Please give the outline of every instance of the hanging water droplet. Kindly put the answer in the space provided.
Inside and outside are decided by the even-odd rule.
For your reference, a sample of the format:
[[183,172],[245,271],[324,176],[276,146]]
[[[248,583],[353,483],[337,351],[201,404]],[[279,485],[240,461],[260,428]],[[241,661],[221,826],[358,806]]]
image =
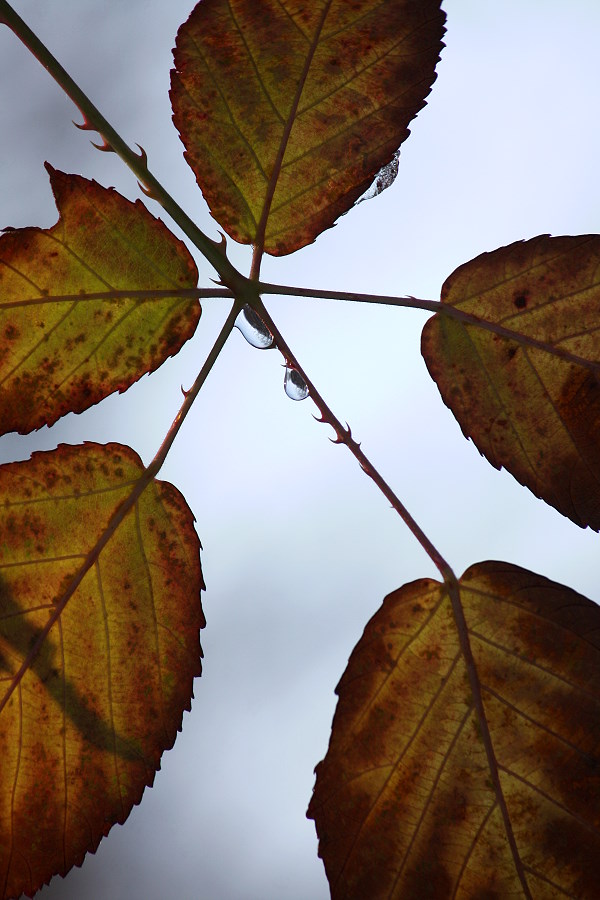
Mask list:
[[392,185],[398,174],[400,150],[398,149],[390,162],[382,167],[375,177],[370,187],[355,202],[352,206],[357,206],[365,200],[371,199],[377,196]]
[[235,325],[250,344],[257,349],[266,349],[272,346],[274,341],[273,336],[259,315],[248,305],[243,307],[236,320]]
[[295,368],[287,367],[285,372],[284,383],[284,388],[287,396],[296,401],[303,400],[308,396],[309,392],[308,386],[299,372]]

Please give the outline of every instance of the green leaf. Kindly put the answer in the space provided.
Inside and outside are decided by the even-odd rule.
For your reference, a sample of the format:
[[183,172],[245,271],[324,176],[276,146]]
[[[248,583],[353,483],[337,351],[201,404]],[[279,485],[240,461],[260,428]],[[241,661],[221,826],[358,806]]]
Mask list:
[[[597,864],[600,848],[600,609],[584,596],[533,573],[505,563],[487,562],[470,567],[460,581],[460,594],[493,747],[496,773],[491,772],[446,586],[427,579],[408,584],[387,597],[354,650],[337,690],[339,697],[327,758],[318,765],[315,792],[307,813],[316,823],[333,900],[482,897],[499,899],[524,896],[523,879],[533,898],[572,897],[592,899],[598,897]],[[494,791],[494,773],[500,778],[501,796]]]
[[442,286],[443,303],[517,333],[513,339],[439,313],[426,323],[422,339],[422,352],[430,373],[464,432],[496,468],[505,467],[522,483],[578,525],[600,530],[600,298],[600,235],[569,237],[541,236],[484,254],[457,269]]
[[[33,227],[6,231],[0,238],[0,433],[27,432],[52,423],[68,412],[81,412],[116,390],[124,391],[144,374],[153,371],[193,335],[200,316],[198,300],[173,296],[156,298],[116,297],[115,291],[163,290],[197,287],[198,274],[194,261],[184,245],[138,201],[132,203],[114,191],[75,175],[66,175],[47,166],[61,219],[48,231]],[[100,294],[100,299],[90,299],[91,294]]]
[[408,124],[424,105],[434,79],[446,20],[438,0],[323,0],[303,5],[287,0],[201,0],[177,35],[171,93],[174,120],[186,149],[185,154],[216,220],[235,239],[276,255],[287,254],[311,242],[355,203],[409,135]]
[[[199,631],[204,624],[199,595],[203,583],[193,516],[179,492],[170,484],[153,480],[119,525],[108,524],[144,471],[140,458],[127,446],[86,444],[33,455],[29,461],[0,466],[0,674],[0,884],[3,897],[30,896],[56,873],[63,874],[82,861],[116,822],[122,823],[154,778],[163,751],[172,746],[185,709],[190,709],[193,678],[201,673]],[[89,551],[107,530],[108,541],[90,565]]]

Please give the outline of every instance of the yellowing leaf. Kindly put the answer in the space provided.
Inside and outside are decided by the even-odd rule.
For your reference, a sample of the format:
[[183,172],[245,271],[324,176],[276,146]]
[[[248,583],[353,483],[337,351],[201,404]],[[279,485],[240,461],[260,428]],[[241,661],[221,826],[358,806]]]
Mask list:
[[[496,795],[447,590],[431,579],[414,582],[389,595],[366,627],[338,687],[339,698],[327,757],[319,765],[309,816],[315,819],[333,900],[492,898],[524,897],[543,898],[566,897],[593,900],[598,896],[597,860],[600,856],[600,609],[588,599],[563,586],[507,563],[487,562],[473,566],[462,576],[460,592],[502,792]],[[509,829],[514,839],[515,853],[510,850]]]
[[578,525],[600,528],[600,251],[600,235],[570,237],[541,236],[484,254],[457,269],[442,287],[442,302],[518,333],[514,340],[439,313],[425,324],[421,349],[429,370],[462,429],[496,468],[505,467],[523,484]]
[[[55,421],[65,413],[83,411],[116,390],[123,391],[147,372],[153,371],[193,335],[200,315],[199,302],[179,297],[144,298],[111,296],[115,290],[165,290],[197,287],[197,266],[183,244],[138,201],[132,203],[114,191],[75,175],[66,175],[47,166],[61,219],[48,231],[33,227],[7,231],[0,238],[0,433],[15,431],[25,433]],[[105,293],[102,299],[88,299],[87,294]]]
[[[56,451],[34,454],[29,461],[0,466],[0,728],[0,882],[2,898],[30,895],[57,872],[63,874],[93,849],[116,821],[122,823],[154,778],[163,751],[172,746],[185,709],[190,709],[193,677],[201,674],[199,632],[204,623],[199,594],[203,585],[199,557],[199,543],[188,506],[173,485],[155,481],[146,488],[72,592],[74,579],[113,515],[144,470],[140,459],[129,447],[88,444],[76,447],[61,445]],[[57,618],[56,613],[70,590],[72,594]]]
[[175,123],[186,149],[185,154],[216,220],[235,239],[276,255],[289,253],[315,240],[368,189],[381,168],[392,161],[396,150],[408,135],[408,124],[423,106],[434,79],[446,19],[438,0],[321,0],[300,4],[292,0],[202,0],[178,32],[171,92]]

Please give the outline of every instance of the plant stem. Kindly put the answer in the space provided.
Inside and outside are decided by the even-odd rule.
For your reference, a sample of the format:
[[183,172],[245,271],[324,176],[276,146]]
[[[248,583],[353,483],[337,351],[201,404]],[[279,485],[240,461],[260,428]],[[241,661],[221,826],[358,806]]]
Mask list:
[[409,295],[402,297],[386,295],[377,295],[295,287],[259,282],[258,289],[261,294],[268,294],[359,302],[425,310],[451,318],[465,325],[472,325],[522,345],[536,348],[566,361],[600,373],[600,362],[583,358],[561,347],[506,327],[498,323],[483,319],[473,314],[466,312],[455,306],[439,301],[420,299]]
[[91,567],[95,564],[99,556],[125,517],[132,509],[145,489],[156,476],[162,466],[180,428],[232,330],[241,308],[241,303],[235,302],[215,342],[190,390],[185,392],[185,398],[168,432],[153,459],[135,483],[130,493],[114,512],[108,524],[61,596],[56,599],[54,610],[0,700],[0,714],[6,704],[37,656],[49,632],[61,615],[70,599]]
[[359,443],[353,440],[350,427],[344,428],[339,419],[335,416],[303,369],[269,314],[261,300],[259,300],[255,308],[274,337],[276,345],[284,357],[286,364],[297,370],[304,380],[309,390],[309,395],[317,407],[321,417],[318,421],[327,423],[334,429],[336,436],[334,442],[346,445],[364,471],[374,482],[400,516],[442,575],[444,581],[456,581],[452,569],[422,530],[396,495],[362,450]]
[[233,289],[248,282],[227,259],[222,242],[210,239],[187,215],[148,169],[145,152],[137,153],[130,148],[46,47],[9,4],[6,0],[0,0],[0,23],[6,24],[31,52],[78,107],[84,120],[82,128],[99,132],[105,143],[100,149],[113,151],[125,162],[138,179],[147,195],[158,202],[203,254],[218,273],[224,284]]
[[508,841],[516,870],[525,898],[531,899],[522,861],[519,854],[505,797],[501,786],[498,765],[484,705],[480,681],[470,642],[469,633],[460,596],[460,584],[452,569],[387,483],[360,448],[360,444],[352,438],[350,426],[344,428],[323,399],[300,365],[261,301],[258,302],[257,311],[274,336],[277,347],[283,355],[287,365],[293,366],[301,375],[309,389],[309,394],[320,413],[320,421],[331,425],[337,435],[334,443],[345,444],[356,459],[363,470],[375,483],[394,508],[441,574],[450,599],[461,650],[468,676],[475,710],[498,805],[501,811]]
[[259,289],[261,294],[273,294],[302,297],[338,300],[400,306],[423,309],[436,312],[444,305],[440,301],[422,300],[409,295],[402,297],[387,295],[379,295],[354,292],[333,291],[324,289],[306,288],[268,283],[259,281]]

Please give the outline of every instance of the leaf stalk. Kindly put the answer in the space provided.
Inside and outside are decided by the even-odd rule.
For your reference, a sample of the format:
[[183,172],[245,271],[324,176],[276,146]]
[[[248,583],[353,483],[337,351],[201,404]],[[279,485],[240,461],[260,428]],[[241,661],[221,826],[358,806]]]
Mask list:
[[54,611],[47,621],[0,700],[0,714],[42,648],[44,642],[50,631],[60,617],[70,599],[91,567],[95,564],[100,554],[125,517],[134,507],[142,493],[159,472],[176,437],[192,405],[211,370],[233,328],[242,305],[235,301],[215,342],[191,388],[186,392],[184,400],[168,432],[153,459],[133,486],[130,493],[115,510],[108,524],[94,546],[89,552],[61,596],[56,598]]
[[258,286],[261,294],[268,294],[369,303],[419,309],[443,315],[467,325],[471,325],[522,345],[532,347],[600,374],[600,362],[586,359],[561,347],[506,327],[498,323],[486,320],[444,302],[421,299],[408,295],[403,297],[336,291],[288,286],[259,282]]

